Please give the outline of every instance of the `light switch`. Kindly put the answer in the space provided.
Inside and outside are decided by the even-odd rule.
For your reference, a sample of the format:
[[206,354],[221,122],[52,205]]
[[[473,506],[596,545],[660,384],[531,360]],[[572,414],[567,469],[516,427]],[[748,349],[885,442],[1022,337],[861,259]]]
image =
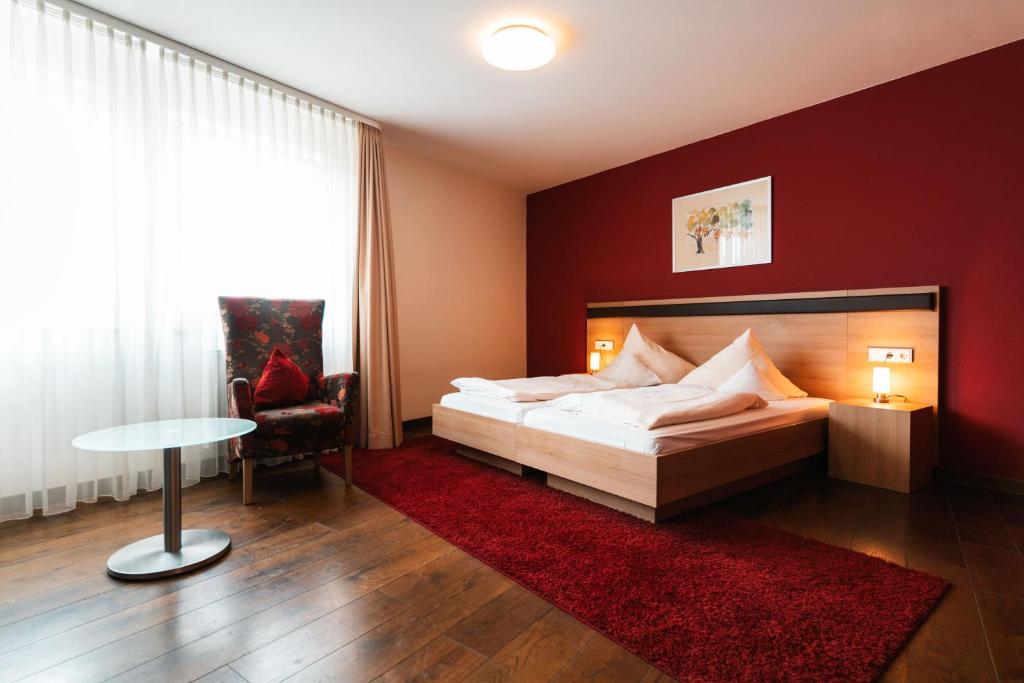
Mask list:
[[613,350],[614,344],[613,340],[596,340],[594,346],[595,349],[601,351],[609,351]]
[[882,362],[895,363],[913,363],[913,348],[897,347],[868,347],[868,361],[882,363]]

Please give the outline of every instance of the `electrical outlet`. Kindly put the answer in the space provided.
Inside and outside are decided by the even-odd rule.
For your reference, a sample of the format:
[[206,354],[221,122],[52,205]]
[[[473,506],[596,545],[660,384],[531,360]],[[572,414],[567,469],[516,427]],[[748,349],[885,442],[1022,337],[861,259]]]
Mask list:
[[595,349],[601,351],[609,351],[613,350],[614,342],[610,340],[596,340],[594,346]]
[[913,348],[897,347],[868,347],[868,362],[887,362],[891,364],[896,363],[913,363]]

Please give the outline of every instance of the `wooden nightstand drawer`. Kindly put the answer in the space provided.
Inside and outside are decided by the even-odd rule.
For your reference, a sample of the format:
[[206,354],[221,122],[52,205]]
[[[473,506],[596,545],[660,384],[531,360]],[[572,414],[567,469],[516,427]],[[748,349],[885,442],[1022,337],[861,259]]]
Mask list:
[[831,403],[829,411],[829,476],[907,493],[914,491],[930,482],[934,463],[934,438],[933,407],[929,405],[906,403],[877,404],[868,399],[850,399]]

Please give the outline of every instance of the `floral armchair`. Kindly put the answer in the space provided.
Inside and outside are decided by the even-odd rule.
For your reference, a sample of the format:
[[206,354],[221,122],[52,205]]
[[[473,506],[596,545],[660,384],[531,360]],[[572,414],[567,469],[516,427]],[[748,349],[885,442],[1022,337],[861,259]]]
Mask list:
[[[324,377],[322,345],[323,300],[280,300],[234,297],[219,297],[220,310],[226,341],[226,363],[228,416],[253,420],[258,424],[255,432],[230,440],[228,457],[233,476],[240,460],[243,474],[243,504],[249,504],[252,499],[253,471],[256,459],[287,456],[312,457],[319,467],[320,454],[344,449],[346,485],[352,485],[351,452],[356,436],[358,373],[344,373]],[[253,402],[255,387],[274,348],[280,348],[310,379],[308,392],[301,403],[284,407],[256,408]]]

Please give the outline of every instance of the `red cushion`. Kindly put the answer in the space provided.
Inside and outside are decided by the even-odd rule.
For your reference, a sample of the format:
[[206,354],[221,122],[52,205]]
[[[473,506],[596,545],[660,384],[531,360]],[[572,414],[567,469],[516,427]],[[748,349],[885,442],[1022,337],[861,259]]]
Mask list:
[[257,383],[254,395],[254,404],[258,407],[284,406],[296,404],[305,400],[309,384],[309,379],[296,364],[287,357],[279,348],[275,348],[272,353]]

